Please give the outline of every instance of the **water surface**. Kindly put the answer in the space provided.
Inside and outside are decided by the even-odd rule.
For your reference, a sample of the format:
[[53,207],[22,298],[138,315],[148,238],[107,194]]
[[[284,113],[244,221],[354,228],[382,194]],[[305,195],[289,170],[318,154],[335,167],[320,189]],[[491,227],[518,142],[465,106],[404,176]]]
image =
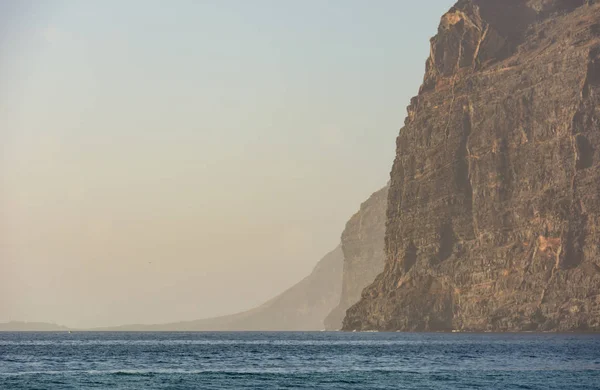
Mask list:
[[413,334],[391,333],[158,333],[27,333],[0,333],[0,389],[349,389],[591,389],[600,389],[600,335],[514,334]]

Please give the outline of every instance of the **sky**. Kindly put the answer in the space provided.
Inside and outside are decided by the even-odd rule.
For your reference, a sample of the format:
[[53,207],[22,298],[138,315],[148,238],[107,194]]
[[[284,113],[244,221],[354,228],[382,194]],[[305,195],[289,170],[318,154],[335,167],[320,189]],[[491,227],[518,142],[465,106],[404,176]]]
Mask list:
[[345,223],[369,195],[387,183],[395,151],[395,139],[403,123],[410,98],[416,94],[423,77],[430,39],[435,34],[440,17],[454,1],[354,0],[211,0],[153,0],[59,1],[8,0],[0,2],[0,322],[13,320],[54,322],[74,327],[109,326],[136,323],[161,323],[211,317],[249,309],[273,297],[308,275],[319,259],[337,246]]

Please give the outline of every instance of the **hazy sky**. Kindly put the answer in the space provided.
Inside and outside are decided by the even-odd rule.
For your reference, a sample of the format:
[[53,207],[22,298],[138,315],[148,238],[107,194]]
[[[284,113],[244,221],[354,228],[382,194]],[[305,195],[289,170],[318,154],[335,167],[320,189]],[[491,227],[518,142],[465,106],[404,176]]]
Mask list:
[[421,83],[431,35],[435,34],[440,16],[452,5],[453,0],[407,1],[402,0],[350,1],[213,0],[41,1],[0,1],[0,320],[50,321],[77,327],[188,320],[235,312],[255,306],[304,278],[324,254],[336,246],[346,221],[369,195],[387,182],[394,155],[395,139],[406,114],[405,108]]

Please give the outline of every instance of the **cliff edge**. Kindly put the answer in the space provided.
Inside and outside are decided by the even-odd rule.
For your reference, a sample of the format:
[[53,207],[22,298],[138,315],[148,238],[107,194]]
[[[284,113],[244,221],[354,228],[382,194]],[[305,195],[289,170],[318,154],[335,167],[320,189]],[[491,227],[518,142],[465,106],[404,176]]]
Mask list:
[[600,331],[600,3],[592,0],[461,0],[442,18],[438,32],[431,42],[431,53],[422,87],[408,109],[408,116],[398,138],[396,158],[391,172],[385,240],[385,269],[363,293],[360,301],[349,309],[343,323],[344,330],[458,331]]
[[341,244],[344,257],[342,290],[339,304],[333,310],[324,320],[326,330],[339,330],[342,326],[342,322],[348,308],[359,301],[364,288],[370,285],[383,270],[385,260],[384,249],[384,240],[388,190],[387,186],[370,196],[368,200],[361,204],[360,210],[348,221],[341,237]]

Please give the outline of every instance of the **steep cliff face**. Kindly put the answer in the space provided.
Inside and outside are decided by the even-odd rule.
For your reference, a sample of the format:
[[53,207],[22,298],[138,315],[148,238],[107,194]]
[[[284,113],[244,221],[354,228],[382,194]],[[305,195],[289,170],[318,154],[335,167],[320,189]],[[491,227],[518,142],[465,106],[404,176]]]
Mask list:
[[385,241],[386,269],[363,293],[361,301],[349,309],[343,325],[345,330],[496,331],[546,330],[551,331],[600,330],[600,4],[592,0],[461,0],[442,19],[437,36],[433,38],[423,86],[408,108],[408,116],[397,140],[397,154],[391,173]]
[[344,257],[342,290],[339,304],[325,320],[325,327],[329,330],[339,330],[342,326],[342,321],[348,308],[360,300],[362,290],[373,282],[376,276],[383,271],[385,258],[384,251],[384,241],[388,188],[387,186],[375,193],[361,205],[360,209],[347,223],[341,238]]

